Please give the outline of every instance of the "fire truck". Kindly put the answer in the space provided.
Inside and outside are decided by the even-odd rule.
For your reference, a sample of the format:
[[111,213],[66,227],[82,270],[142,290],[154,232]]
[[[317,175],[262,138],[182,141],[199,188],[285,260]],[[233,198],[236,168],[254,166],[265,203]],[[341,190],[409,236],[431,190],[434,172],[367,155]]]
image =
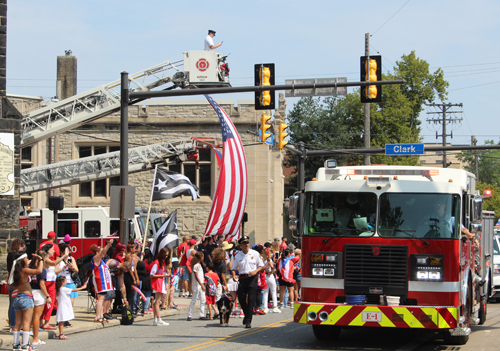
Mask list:
[[294,304],[294,322],[311,325],[315,336],[323,340],[333,340],[339,336],[343,327],[367,327],[431,329],[442,331],[445,344],[465,344],[468,340],[472,325],[485,323],[487,300],[491,290],[494,212],[482,211],[482,199],[489,195],[481,195],[475,188],[476,182],[474,174],[459,169],[404,166],[367,166],[337,167],[335,160],[327,160],[312,181],[306,183],[303,195],[303,210],[297,213],[297,195],[290,199],[290,217],[295,220],[301,237],[302,259],[301,301]]
[[[93,243],[102,247],[106,244],[106,239],[112,236],[119,231],[120,225],[120,218],[111,218],[109,214],[109,207],[83,207],[81,208],[66,208],[58,212],[57,227],[57,243],[68,233],[72,239],[70,246],[72,258],[77,259],[89,253],[89,248]],[[29,217],[20,218],[21,227],[27,226],[28,235],[30,239],[36,239],[37,243],[36,248],[42,240],[47,238],[48,231],[54,231],[54,212],[48,209],[43,209],[39,212]],[[136,239],[141,242],[146,232],[146,214],[137,210],[133,219],[129,219],[128,223],[130,227],[130,239]],[[162,214],[155,213],[151,213],[147,232],[147,236],[152,238],[156,232],[162,225],[165,218]]]

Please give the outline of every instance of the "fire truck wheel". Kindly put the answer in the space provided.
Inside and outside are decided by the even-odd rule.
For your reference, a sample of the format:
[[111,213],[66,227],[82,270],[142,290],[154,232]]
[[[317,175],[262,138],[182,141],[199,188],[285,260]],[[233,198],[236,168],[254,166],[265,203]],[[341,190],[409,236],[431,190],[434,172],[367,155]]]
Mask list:
[[479,325],[483,325],[485,323],[487,316],[487,303],[486,303],[483,301],[480,302],[479,317]]
[[327,325],[313,325],[313,330],[315,337],[319,340],[327,340],[331,341],[337,339],[339,336],[341,332],[341,327],[337,326]]

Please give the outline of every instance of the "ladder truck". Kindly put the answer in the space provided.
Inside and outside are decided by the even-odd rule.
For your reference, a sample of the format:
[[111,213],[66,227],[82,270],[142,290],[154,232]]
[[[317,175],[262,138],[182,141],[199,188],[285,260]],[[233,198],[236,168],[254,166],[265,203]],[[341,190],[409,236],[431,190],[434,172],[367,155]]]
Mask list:
[[[119,111],[120,107],[120,91],[121,79],[112,82],[73,96],[26,114],[22,123],[21,147],[29,146],[53,136],[76,128],[93,121]],[[129,86],[131,91],[147,91],[171,83],[166,89],[190,89],[211,86],[230,86],[229,77],[229,67],[226,61],[228,56],[214,51],[184,51],[184,60],[173,62],[167,61],[129,75]],[[21,194],[81,183],[86,181],[108,178],[119,174],[119,151],[101,155],[25,169],[21,170]],[[196,148],[196,138],[171,141],[129,149],[129,173],[151,169],[155,163],[159,163],[169,157],[191,152]],[[139,103],[140,99],[129,103]],[[184,70],[179,69],[183,66]]]

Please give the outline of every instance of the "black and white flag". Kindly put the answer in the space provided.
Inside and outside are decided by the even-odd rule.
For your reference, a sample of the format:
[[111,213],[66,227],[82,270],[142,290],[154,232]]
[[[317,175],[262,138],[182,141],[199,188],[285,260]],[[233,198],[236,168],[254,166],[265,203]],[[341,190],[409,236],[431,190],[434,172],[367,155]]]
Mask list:
[[158,167],[156,167],[155,172],[154,183],[153,181],[152,201],[164,199],[169,199],[183,195],[191,195],[193,200],[200,198],[199,194],[196,192],[199,190],[195,185],[190,182],[189,178],[181,174]]
[[160,250],[165,247],[169,250],[173,249],[179,245],[178,229],[177,224],[177,209],[167,217],[167,218],[163,224],[156,233],[153,239],[150,249],[152,254],[155,258]]

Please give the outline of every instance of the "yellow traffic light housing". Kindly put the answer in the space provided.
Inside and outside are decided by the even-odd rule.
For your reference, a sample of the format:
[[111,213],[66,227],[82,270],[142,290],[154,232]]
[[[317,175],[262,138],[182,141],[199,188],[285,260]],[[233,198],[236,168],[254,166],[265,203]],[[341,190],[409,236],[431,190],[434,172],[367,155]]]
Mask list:
[[[361,81],[382,81],[381,71],[382,73],[381,56],[369,56],[369,61],[367,56],[361,56]],[[371,86],[361,87],[361,103],[381,102],[382,90],[382,86],[370,85]]]
[[284,138],[290,134],[283,131],[289,126],[282,121],[280,121],[279,124],[278,141],[278,145],[280,150],[280,152],[287,143],[288,145],[288,141],[285,141]]
[[265,144],[266,140],[271,136],[271,133],[267,133],[266,131],[272,126],[269,124],[267,124],[267,121],[272,117],[264,114],[262,114],[260,118],[260,137],[263,144]]
[[[254,70],[255,86],[262,86],[262,87],[275,85],[275,77],[274,64],[269,63],[267,64],[256,64]],[[275,91],[266,90],[262,91],[255,91],[255,110],[269,110],[275,108]]]

